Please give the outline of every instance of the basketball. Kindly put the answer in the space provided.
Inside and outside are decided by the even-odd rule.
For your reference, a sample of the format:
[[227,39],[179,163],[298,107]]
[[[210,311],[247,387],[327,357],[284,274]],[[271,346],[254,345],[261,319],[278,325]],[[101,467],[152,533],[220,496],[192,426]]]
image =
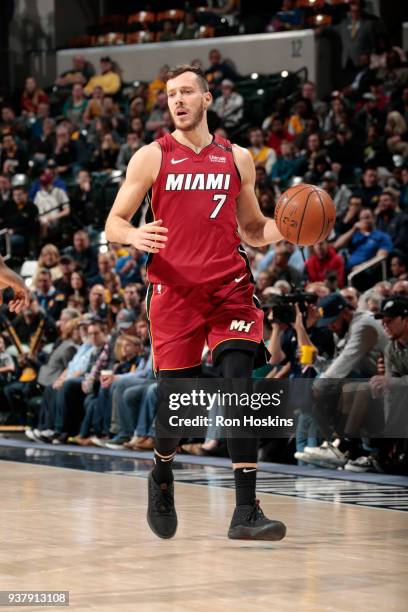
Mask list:
[[316,186],[302,183],[286,190],[278,199],[275,210],[275,221],[280,232],[289,242],[302,246],[309,246],[325,240],[330,234],[333,228],[336,216],[335,204],[327,192]]

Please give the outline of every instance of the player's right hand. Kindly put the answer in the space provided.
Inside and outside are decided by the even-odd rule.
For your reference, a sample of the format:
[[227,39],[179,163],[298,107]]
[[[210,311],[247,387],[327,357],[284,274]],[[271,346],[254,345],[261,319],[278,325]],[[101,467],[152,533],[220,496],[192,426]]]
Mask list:
[[161,249],[165,248],[168,237],[166,236],[168,229],[162,226],[163,220],[158,220],[144,225],[138,228],[134,228],[129,234],[130,243],[139,250],[151,253],[158,253]]

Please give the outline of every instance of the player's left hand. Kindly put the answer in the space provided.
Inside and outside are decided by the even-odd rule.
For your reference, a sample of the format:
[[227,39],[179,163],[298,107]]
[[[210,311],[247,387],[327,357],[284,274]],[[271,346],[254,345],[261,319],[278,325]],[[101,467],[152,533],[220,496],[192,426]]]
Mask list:
[[[13,297],[8,303],[8,307],[10,312],[20,313],[22,309],[28,307],[30,302],[30,293],[23,280],[16,277],[16,279],[10,280],[7,286],[12,288],[14,293]],[[0,291],[0,305],[2,302],[2,291]]]

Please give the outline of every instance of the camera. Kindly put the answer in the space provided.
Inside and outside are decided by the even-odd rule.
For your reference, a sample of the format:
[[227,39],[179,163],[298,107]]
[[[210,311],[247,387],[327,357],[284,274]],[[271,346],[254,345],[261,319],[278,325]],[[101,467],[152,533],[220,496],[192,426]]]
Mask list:
[[268,311],[271,307],[273,310],[273,318],[271,323],[282,323],[290,325],[295,322],[296,315],[295,304],[298,304],[300,311],[304,314],[309,304],[316,304],[318,300],[318,296],[314,293],[302,291],[295,291],[291,293],[280,295],[272,295],[268,303],[263,306],[264,311]]

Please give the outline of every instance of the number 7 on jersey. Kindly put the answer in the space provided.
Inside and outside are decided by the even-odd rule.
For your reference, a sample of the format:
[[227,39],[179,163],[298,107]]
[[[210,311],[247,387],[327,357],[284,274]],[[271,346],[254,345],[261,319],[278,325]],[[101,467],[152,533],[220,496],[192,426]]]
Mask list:
[[213,197],[213,201],[218,202],[218,203],[214,209],[210,216],[210,220],[216,218],[220,211],[226,200],[227,196],[226,194],[215,194]]

